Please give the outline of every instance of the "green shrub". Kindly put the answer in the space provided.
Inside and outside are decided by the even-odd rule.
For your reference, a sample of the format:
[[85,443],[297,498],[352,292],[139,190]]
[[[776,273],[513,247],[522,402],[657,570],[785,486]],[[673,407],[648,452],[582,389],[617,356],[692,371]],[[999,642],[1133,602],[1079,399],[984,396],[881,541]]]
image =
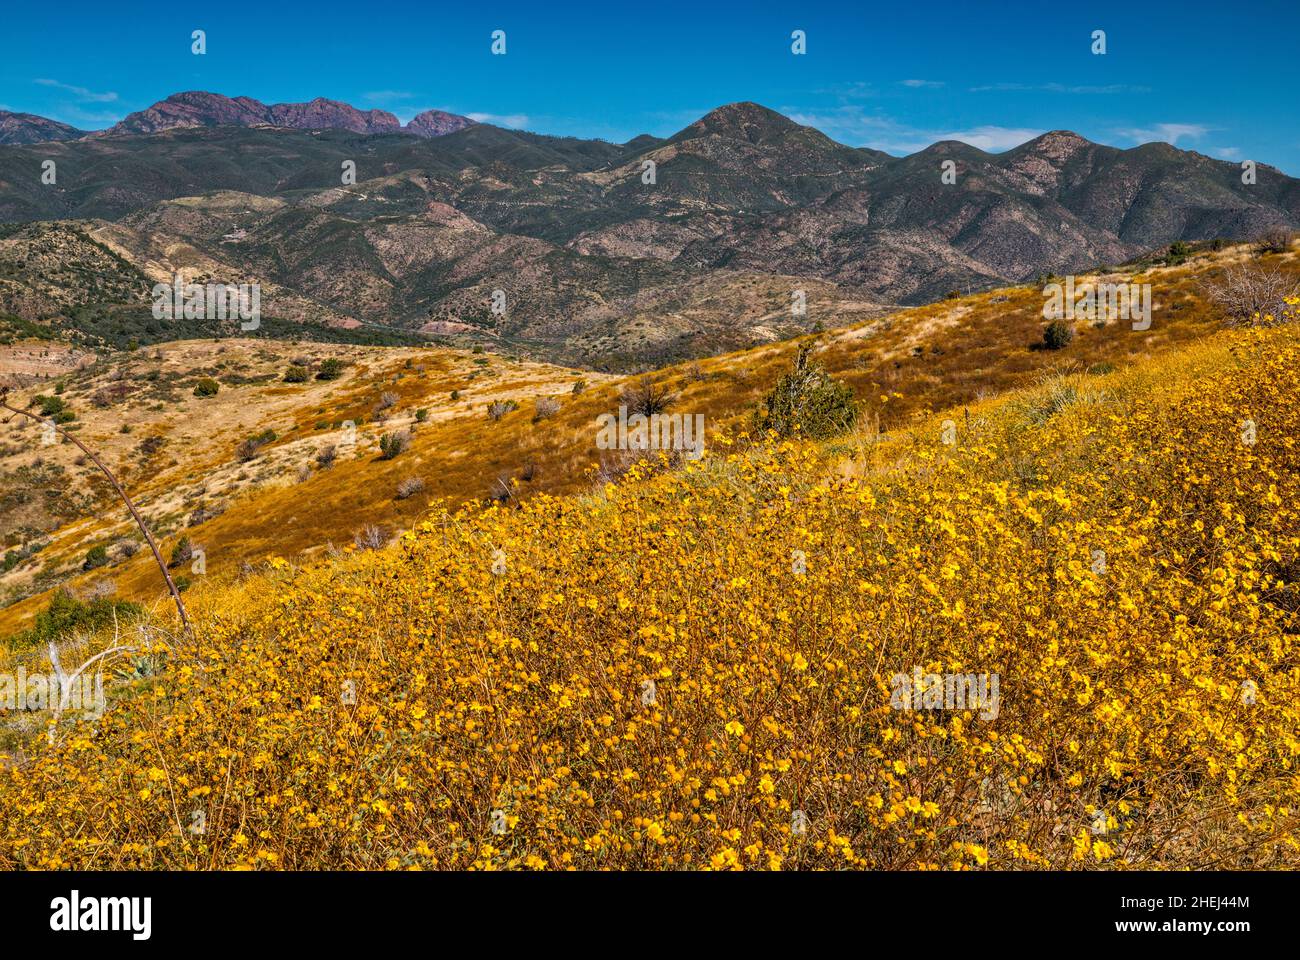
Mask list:
[[305,366],[297,365],[291,365],[285,372],[283,376],[283,381],[287,383],[304,383],[308,381],[310,375],[308,370]]
[[327,381],[332,381],[337,379],[341,376],[344,366],[343,361],[336,358],[329,358],[322,362],[319,370],[316,375],[316,380]]
[[380,460],[392,460],[406,449],[410,441],[409,435],[404,432],[390,434],[384,433],[380,438]]
[[79,600],[65,590],[60,590],[53,596],[47,609],[38,613],[31,628],[10,638],[11,646],[43,645],[60,637],[73,629],[96,629],[111,624],[115,618],[119,621],[138,617],[142,611],[139,606],[129,602],[107,598],[98,598],[88,602]]
[[1063,320],[1058,319],[1050,322],[1044,330],[1043,335],[1043,346],[1050,350],[1058,350],[1068,346],[1075,335],[1072,326]]
[[216,396],[219,392],[220,386],[218,382],[211,378],[204,378],[199,380],[193,391],[194,397],[204,398]]
[[38,406],[43,417],[54,418],[68,410],[66,402],[58,396],[42,395],[36,395],[32,402]]
[[107,547],[103,545],[96,545],[87,552],[82,565],[82,569],[88,571],[104,566],[108,563]]
[[182,535],[173,548],[168,566],[174,568],[182,565],[190,561],[193,557],[193,547],[190,539],[186,536]]
[[7,572],[17,566],[25,560],[39,552],[48,546],[48,542],[30,543],[15,550],[8,550],[0,564],[0,572]]
[[857,406],[851,387],[830,377],[821,365],[810,362],[811,344],[804,344],[800,349],[791,370],[780,378],[770,394],[764,399],[762,408],[754,412],[754,427],[760,431],[774,431],[782,437],[798,435],[819,440],[843,432],[852,426],[857,416]]

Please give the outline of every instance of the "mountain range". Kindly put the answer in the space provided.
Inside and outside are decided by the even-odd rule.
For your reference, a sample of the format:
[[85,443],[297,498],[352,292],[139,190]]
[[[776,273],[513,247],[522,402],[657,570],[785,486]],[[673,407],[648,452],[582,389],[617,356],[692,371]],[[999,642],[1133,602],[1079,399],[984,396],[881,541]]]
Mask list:
[[97,138],[156,133],[168,129],[224,126],[247,127],[263,126],[307,130],[339,129],[364,134],[395,133],[403,132],[423,137],[440,136],[473,125],[476,121],[439,110],[427,110],[415,116],[404,126],[392,113],[375,109],[363,111],[342,102],[321,98],[305,103],[266,104],[249,97],[230,97],[203,91],[189,91],[174,94],[143,110],[132,113],[107,129],[91,133],[34,115],[0,111],[0,144],[31,144],[93,137]]
[[[1249,238],[1275,227],[1300,227],[1300,182],[1262,164],[1249,185],[1237,165],[1157,142],[1124,151],[1056,130],[999,155],[947,140],[905,157],[844,145],[755,103],[720,106],[667,139],[643,135],[623,144],[537,135],[430,111],[403,126],[390,114],[324,100],[269,106],[248,98],[184,92],[89,136],[12,114],[0,118],[11,144],[0,150],[0,222],[65,220],[84,251],[102,247],[150,283],[180,269],[219,279],[256,278],[275,289],[263,310],[338,328],[381,328],[409,335],[484,340],[556,361],[612,369],[646,366],[737,348],[948,295],[1121,262],[1178,241]],[[39,227],[11,227],[0,242],[0,310],[40,322],[67,310],[30,269],[29,245],[51,242]],[[167,331],[125,323],[145,339],[168,339]],[[57,162],[57,183],[41,183],[45,160]],[[348,160],[356,165],[355,185],[339,175]],[[809,307],[802,315],[790,308],[798,290]],[[13,143],[21,136],[46,136],[42,143]]]

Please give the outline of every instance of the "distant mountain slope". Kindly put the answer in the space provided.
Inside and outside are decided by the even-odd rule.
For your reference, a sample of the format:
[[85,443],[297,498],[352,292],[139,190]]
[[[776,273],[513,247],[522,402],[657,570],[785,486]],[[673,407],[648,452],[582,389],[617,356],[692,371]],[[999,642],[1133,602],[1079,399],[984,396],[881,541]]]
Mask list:
[[27,144],[56,141],[72,140],[85,136],[85,132],[66,124],[28,113],[16,113],[0,110],[0,145]]
[[261,125],[308,130],[337,129],[364,134],[407,132],[424,137],[439,136],[475,124],[470,119],[439,111],[428,111],[419,115],[405,128],[392,113],[381,110],[360,110],[339,101],[317,98],[307,103],[288,103],[268,105],[249,97],[231,98],[203,91],[190,91],[174,94],[144,110],[129,115],[114,126],[92,135],[98,137],[149,134],[176,128]]
[[[822,312],[930,302],[950,294],[1119,263],[1176,241],[1249,239],[1272,227],[1300,228],[1300,182],[1261,164],[1255,184],[1242,183],[1240,166],[1155,142],[1128,150],[1094,144],[1068,131],[1053,131],[999,155],[947,140],[903,158],[845,145],[756,103],[720,106],[665,140],[643,134],[623,144],[539,135],[476,123],[432,138],[403,135],[457,123],[431,111],[402,129],[391,115],[327,101],[269,106],[251,99],[177,93],[99,137],[0,149],[0,220],[98,219],[121,222],[161,249],[174,241],[345,317],[407,331],[491,336],[566,363],[642,366],[784,336],[823,321],[791,310],[797,290],[813,293]],[[49,158],[58,164],[58,184],[44,185],[31,173]],[[342,183],[344,161],[356,163],[357,183]],[[506,295],[505,314],[488,307],[498,289]]]

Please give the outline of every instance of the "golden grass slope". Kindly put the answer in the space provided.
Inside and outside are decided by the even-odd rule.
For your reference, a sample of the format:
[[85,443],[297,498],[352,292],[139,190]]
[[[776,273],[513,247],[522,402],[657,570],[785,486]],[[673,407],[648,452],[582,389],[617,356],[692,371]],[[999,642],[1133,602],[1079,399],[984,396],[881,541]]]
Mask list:
[[[0,774],[0,866],[39,868],[883,868],[890,869],[1295,867],[1300,709],[1300,383],[1300,332],[1294,325],[1264,332],[1228,333],[1105,377],[1078,373],[914,424],[888,437],[862,436],[827,447],[720,440],[701,462],[577,498],[533,497],[518,510],[476,509],[429,517],[391,549],[306,568],[275,559],[268,574],[190,591],[199,639],[185,643],[158,622],[149,627],[151,651],[125,660],[102,722],[66,723]],[[895,709],[891,680],[916,670],[999,676],[996,717],[975,710]]]
[[[543,431],[534,431],[530,422],[535,396],[571,397],[574,381],[605,382],[603,375],[463,351],[372,348],[228,341],[182,341],[142,351],[71,384],[63,396],[77,412],[78,438],[98,452],[119,476],[168,550],[184,535],[204,547],[210,574],[235,573],[244,561],[350,543],[355,529],[372,522],[395,534],[443,497],[455,504],[486,495],[498,473],[515,471],[531,458],[561,464],[587,431],[572,425],[568,442],[559,438],[573,411],[566,411]],[[82,591],[106,579],[125,597],[148,600],[157,596],[160,578],[146,551],[87,574],[80,573],[81,562],[90,547],[140,535],[94,465],[79,461],[72,445],[42,446],[39,424],[9,416],[5,445],[0,445],[0,474],[47,460],[67,469],[66,494],[94,497],[95,512],[59,528],[35,560],[0,576],[0,590],[31,592],[31,598],[0,610],[0,636],[19,628],[48,603],[50,590],[31,590],[32,579],[43,571],[61,572],[67,585]],[[287,384],[281,378],[294,359],[317,364],[332,357],[348,363],[340,380]],[[412,431],[410,450],[394,461],[378,460],[378,442],[383,433]],[[490,399],[515,399],[522,408],[508,423],[490,424],[483,411]],[[236,455],[241,441],[269,429],[277,436],[246,463]],[[426,479],[426,491],[405,500],[395,499],[396,485],[409,475]],[[221,391],[212,398],[193,397],[193,386],[205,375],[223,379]],[[538,482],[560,487],[566,470],[538,470]],[[321,469],[316,454],[333,445],[339,454],[332,468]],[[397,399],[379,420],[375,408],[385,393]],[[98,407],[93,398],[119,390],[126,395]],[[344,422],[356,422],[355,443],[348,445]],[[190,525],[196,511],[207,511],[213,518]],[[53,392],[48,382],[22,395]],[[584,483],[582,467],[572,471],[577,484]],[[545,439],[545,454],[531,452]]]

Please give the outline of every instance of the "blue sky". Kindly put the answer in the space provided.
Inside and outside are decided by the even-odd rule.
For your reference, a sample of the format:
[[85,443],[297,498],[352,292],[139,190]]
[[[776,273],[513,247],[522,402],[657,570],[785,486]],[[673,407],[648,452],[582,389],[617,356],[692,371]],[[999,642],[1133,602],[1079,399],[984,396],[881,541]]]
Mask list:
[[[1064,128],[1119,147],[1158,139],[1229,160],[1255,159],[1300,176],[1300,1],[1252,0],[1248,3],[1148,0],[1118,4],[907,2],[843,4],[650,0],[588,3],[310,3],[9,3],[0,32],[0,109],[36,113],[89,129],[101,128],[174,92],[196,88],[279,103],[323,96],[408,117],[434,107],[536,132],[625,140],[641,132],[667,136],[721,103],[754,100],[821,129],[841,142],[904,154],[946,137],[1001,151],[1049,129]],[[193,29],[207,31],[207,55],[189,52]],[[491,32],[506,30],[506,56],[490,54]],[[791,31],[806,31],[807,54],[791,54]],[[1106,31],[1106,55],[1091,53],[1093,30]]]

